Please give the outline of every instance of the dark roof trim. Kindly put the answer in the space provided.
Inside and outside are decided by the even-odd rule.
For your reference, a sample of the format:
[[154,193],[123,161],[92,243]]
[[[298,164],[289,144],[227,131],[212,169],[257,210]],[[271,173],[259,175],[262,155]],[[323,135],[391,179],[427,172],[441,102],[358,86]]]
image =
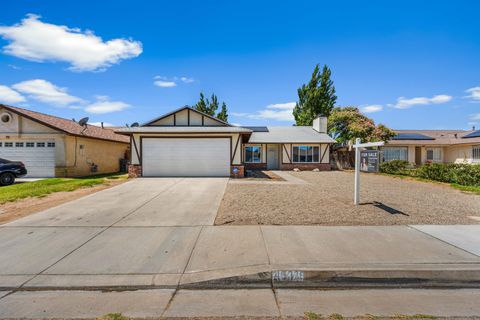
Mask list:
[[211,119],[219,122],[227,126],[232,126],[232,125],[228,123],[214,117],[203,112],[197,110],[188,106],[184,106],[166,114],[142,124],[141,126],[148,126],[155,122],[168,117],[178,112],[182,111],[186,109],[200,114]]

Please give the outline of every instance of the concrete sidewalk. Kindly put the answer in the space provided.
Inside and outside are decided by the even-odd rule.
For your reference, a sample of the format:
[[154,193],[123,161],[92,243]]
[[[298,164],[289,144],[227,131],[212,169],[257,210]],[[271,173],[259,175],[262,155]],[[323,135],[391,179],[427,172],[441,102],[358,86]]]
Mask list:
[[[113,226],[108,228],[96,227],[0,227],[0,288],[7,290],[21,289],[104,288],[178,288],[202,287],[207,288],[250,287],[293,287],[370,286],[378,282],[383,285],[428,286],[451,285],[478,287],[480,282],[480,258],[475,250],[480,234],[480,226],[435,226],[339,227],[299,226],[229,226],[135,227]],[[440,235],[435,231],[442,227]]]
[[229,317],[273,319],[287,318],[304,319],[307,312],[327,316],[335,313],[347,317],[363,316],[364,319],[376,319],[370,315],[400,318],[407,318],[406,315],[425,315],[447,317],[475,317],[480,315],[480,289],[438,290],[410,289],[342,290],[302,290],[282,289],[196,290],[153,289],[146,290],[107,292],[97,291],[27,291],[11,293],[0,300],[0,318],[43,319],[74,319],[97,318],[110,313],[120,313],[126,316],[138,318],[187,318],[192,317],[196,319],[211,317],[225,318]]

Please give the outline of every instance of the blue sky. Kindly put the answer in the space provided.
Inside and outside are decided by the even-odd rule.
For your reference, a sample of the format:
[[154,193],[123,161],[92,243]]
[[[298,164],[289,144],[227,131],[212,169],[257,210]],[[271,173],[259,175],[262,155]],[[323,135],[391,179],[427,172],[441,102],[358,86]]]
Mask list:
[[208,95],[213,92],[229,106],[229,122],[244,125],[290,125],[290,108],[297,99],[297,88],[308,81],[315,64],[326,64],[331,68],[340,106],[358,106],[376,121],[397,129],[466,129],[475,124],[480,127],[480,6],[477,1],[290,1],[133,1],[75,1],[29,1],[17,0],[2,4],[0,15],[0,102],[6,103],[68,118],[90,117],[91,122],[106,122],[118,125],[151,119],[184,105],[196,103],[200,90]]

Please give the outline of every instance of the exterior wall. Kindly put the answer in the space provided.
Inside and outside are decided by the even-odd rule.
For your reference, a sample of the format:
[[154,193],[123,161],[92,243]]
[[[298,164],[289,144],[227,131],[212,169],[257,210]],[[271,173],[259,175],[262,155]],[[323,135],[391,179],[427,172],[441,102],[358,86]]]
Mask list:
[[451,146],[447,148],[445,148],[444,156],[444,160],[445,162],[456,163],[473,163],[473,146],[475,146],[475,144],[471,144],[469,145],[461,145]]
[[430,148],[442,148],[442,158],[440,162],[445,163],[473,163],[472,147],[477,144],[460,144],[458,145],[441,146],[435,145],[428,146],[422,145],[411,145],[409,146],[395,145],[395,147],[408,147],[408,161],[411,163],[415,163],[415,147],[421,147],[421,163],[423,164],[427,162],[427,150]]
[[[311,170],[315,169],[324,170],[331,170],[330,161],[330,151],[329,144],[281,144],[280,149],[281,147],[279,158],[280,156],[280,170],[292,170],[296,168],[303,170]],[[292,157],[292,147],[295,146],[302,146],[300,145],[317,146],[321,148],[319,149],[321,162],[315,163],[294,163]],[[244,144],[242,149],[247,146],[262,146],[261,161],[260,163],[248,163],[244,162],[245,169],[250,170],[267,170],[266,155],[267,144]],[[245,161],[244,155],[242,160]]]
[[237,133],[226,133],[224,134],[221,133],[217,134],[132,134],[131,153],[131,164],[136,165],[141,164],[141,137],[154,137],[158,138],[167,137],[181,137],[185,138],[192,137],[227,137],[231,138],[231,151],[232,165],[242,165],[242,148],[241,135]]
[[173,126],[174,124],[174,116],[172,115],[165,118],[159,120],[150,124],[152,126]]
[[[66,161],[65,166],[57,166],[56,170],[58,176],[65,176],[69,177],[84,176],[106,173],[113,173],[119,171],[119,161],[124,158],[128,148],[128,144],[117,142],[71,136],[65,136],[65,155]],[[92,165],[97,165],[97,172],[91,172]]]

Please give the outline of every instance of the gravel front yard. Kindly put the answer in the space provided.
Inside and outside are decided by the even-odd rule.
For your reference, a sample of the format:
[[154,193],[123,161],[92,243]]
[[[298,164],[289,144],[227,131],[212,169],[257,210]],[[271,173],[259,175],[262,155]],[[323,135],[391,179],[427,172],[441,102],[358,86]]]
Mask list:
[[300,185],[288,184],[239,184],[229,183],[214,224],[254,225],[258,224],[271,225],[304,225],[308,224],[325,225],[375,225],[416,224],[477,224],[480,220],[470,219],[469,215],[480,218],[480,196],[462,192],[445,185],[371,174],[363,174],[361,178],[361,205],[353,206],[353,188],[354,174],[350,172],[330,171],[332,172],[289,172],[294,176],[304,180],[309,183]]

